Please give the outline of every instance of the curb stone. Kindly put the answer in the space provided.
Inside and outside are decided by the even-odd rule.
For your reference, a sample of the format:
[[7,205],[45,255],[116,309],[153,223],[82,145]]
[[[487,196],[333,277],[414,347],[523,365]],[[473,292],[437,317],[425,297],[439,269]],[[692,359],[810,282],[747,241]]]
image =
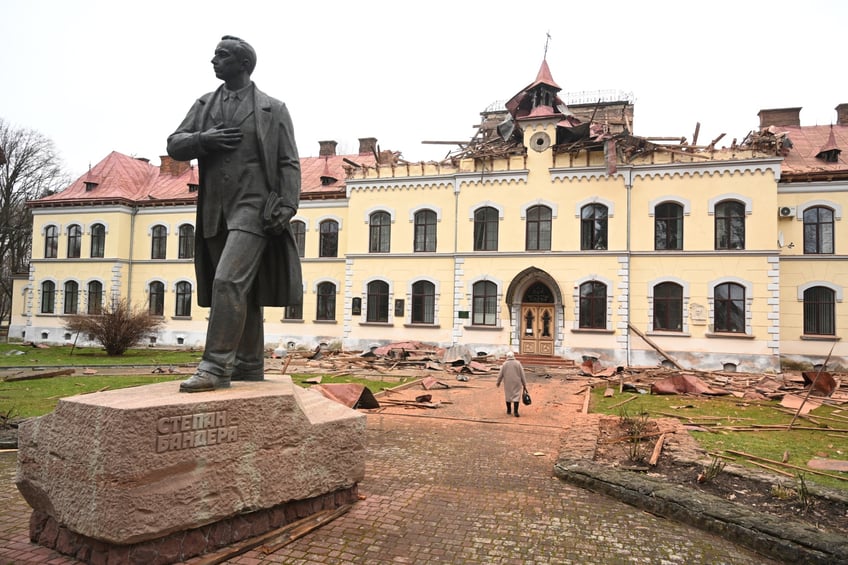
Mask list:
[[718,535],[772,558],[790,563],[831,565],[841,563],[848,564],[848,541],[845,536],[813,530],[808,524],[751,511],[745,507],[708,493],[694,492],[690,489],[629,472],[616,470],[587,460],[561,458],[554,466],[554,474],[563,481],[596,492],[604,494],[657,515],[678,521]]

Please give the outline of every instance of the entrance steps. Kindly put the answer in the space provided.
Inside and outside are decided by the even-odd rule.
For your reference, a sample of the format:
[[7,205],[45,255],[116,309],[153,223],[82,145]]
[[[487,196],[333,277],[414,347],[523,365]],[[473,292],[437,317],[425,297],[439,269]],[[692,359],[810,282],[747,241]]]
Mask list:
[[537,367],[542,366],[552,368],[575,368],[576,366],[574,360],[555,356],[551,356],[528,354],[516,354],[515,357],[519,361],[526,367],[530,366]]

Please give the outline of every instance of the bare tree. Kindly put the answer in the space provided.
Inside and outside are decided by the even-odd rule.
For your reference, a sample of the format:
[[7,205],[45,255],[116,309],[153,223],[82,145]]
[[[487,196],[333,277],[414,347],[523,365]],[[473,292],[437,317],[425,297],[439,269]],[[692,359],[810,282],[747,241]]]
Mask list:
[[16,128],[0,117],[0,153],[4,158],[0,160],[0,320],[8,320],[11,311],[12,275],[28,271],[32,234],[32,216],[25,202],[49,194],[69,184],[69,178],[62,165],[52,141],[35,130]]

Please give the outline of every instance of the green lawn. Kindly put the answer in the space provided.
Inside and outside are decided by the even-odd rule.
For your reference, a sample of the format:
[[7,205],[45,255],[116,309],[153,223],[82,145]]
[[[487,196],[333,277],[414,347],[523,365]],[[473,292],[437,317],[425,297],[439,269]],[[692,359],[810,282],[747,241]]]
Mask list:
[[130,376],[73,375],[68,376],[22,381],[0,382],[0,416],[4,415],[23,418],[42,415],[51,412],[60,398],[103,390],[124,388],[185,378],[185,375]]
[[43,349],[21,344],[0,344],[0,367],[30,367],[75,366],[81,367],[114,365],[119,366],[150,365],[177,365],[195,363],[199,361],[201,353],[199,351],[146,348],[130,349],[123,356],[109,357],[101,347],[75,348],[68,346],[53,346]]
[[[808,418],[797,418],[791,430],[787,429],[794,414],[781,412],[779,402],[749,401],[730,396],[717,397],[624,393],[608,398],[603,397],[603,387],[594,391],[592,399],[592,411],[617,416],[634,416],[646,411],[650,417],[676,417],[686,423],[697,425],[704,430],[691,432],[700,445],[710,452],[724,454],[726,450],[739,451],[780,462],[788,451],[788,463],[802,467],[813,457],[824,457],[848,461],[848,433],[837,430],[848,430],[848,406],[843,408],[823,406],[811,412]],[[848,489],[848,482],[805,473],[805,479],[821,484],[842,489]],[[750,426],[779,425],[782,429],[765,431],[737,431],[720,428],[742,426]],[[800,429],[806,427],[829,428],[833,431],[812,431]],[[848,478],[848,473],[827,472]],[[618,404],[631,397],[638,397],[623,404]],[[794,474],[793,470],[785,469]]]
[[[201,353],[197,351],[151,348],[130,349],[122,356],[109,357],[101,348],[73,348],[69,346],[55,346],[41,349],[21,344],[0,344],[0,367],[20,367],[20,372],[51,367],[77,367],[77,374],[72,375],[20,381],[0,382],[0,418],[39,416],[51,412],[60,398],[102,390],[122,388],[173,380],[185,379],[188,375],[152,374],[146,369],[140,369],[136,375],[109,375],[107,367],[147,367],[193,365],[199,361]],[[323,383],[358,383],[367,387],[374,393],[386,388],[394,387],[412,379],[395,377],[384,381],[341,375],[337,376],[323,376]],[[293,381],[301,386],[310,387],[304,381],[317,375],[307,374],[302,375],[292,374]],[[81,369],[87,367],[100,367],[97,375],[83,375]]]

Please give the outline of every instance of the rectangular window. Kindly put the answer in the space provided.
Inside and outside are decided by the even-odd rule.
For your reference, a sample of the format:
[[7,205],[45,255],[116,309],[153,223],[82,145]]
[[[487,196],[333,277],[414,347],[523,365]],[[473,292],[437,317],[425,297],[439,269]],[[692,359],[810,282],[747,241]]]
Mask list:
[[495,326],[497,323],[497,286],[493,283],[489,281],[482,281],[474,284],[473,288],[472,307],[472,325]]
[[96,224],[90,227],[90,258],[100,258],[104,257],[105,251],[105,227],[101,224]]
[[284,319],[289,320],[302,320],[302,305],[290,305],[285,307]]

